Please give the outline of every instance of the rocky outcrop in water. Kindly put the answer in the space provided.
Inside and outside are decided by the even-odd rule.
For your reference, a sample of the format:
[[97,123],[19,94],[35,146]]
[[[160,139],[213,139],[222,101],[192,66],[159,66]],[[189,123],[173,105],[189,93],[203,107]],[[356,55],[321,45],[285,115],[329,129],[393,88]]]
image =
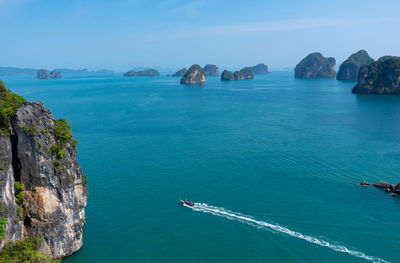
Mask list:
[[37,71],[37,79],[49,79],[49,75],[47,71],[48,70],[42,69],[41,69]]
[[187,73],[187,69],[185,68],[183,68],[179,70],[174,74],[172,76],[178,77],[182,77]]
[[234,74],[236,80],[252,79],[254,78],[254,74],[250,67],[245,67],[239,71],[235,71]]
[[68,256],[80,249],[82,245],[83,226],[85,222],[85,208],[87,201],[87,181],[76,158],[76,146],[77,142],[73,137],[70,127],[64,119],[55,119],[51,112],[44,107],[41,102],[23,102],[23,99],[5,89],[3,83],[0,82],[0,106],[9,108],[9,115],[3,115],[0,120],[0,198],[0,228],[2,219],[5,220],[3,237],[0,244],[1,248],[11,240],[40,237],[44,240],[42,250],[52,258],[60,258]]
[[149,69],[147,70],[137,71],[137,72],[133,70],[126,72],[123,76],[127,77],[140,76],[148,76],[152,77],[156,76],[160,76],[160,74],[157,70],[153,69]]
[[52,79],[57,79],[62,78],[62,74],[59,72],[55,70],[53,70],[52,72],[51,70],[49,77]]
[[251,67],[252,72],[255,74],[265,74],[269,73],[268,68],[268,66],[262,63],[259,64],[255,66]]
[[295,78],[332,78],[336,77],[335,67],[336,61],[333,57],[327,58],[323,57],[321,53],[316,52],[310,54],[306,57],[296,66],[295,71]]
[[221,76],[221,80],[224,81],[229,81],[234,80],[236,79],[232,72],[228,71],[229,70],[224,70]]
[[197,84],[204,84],[206,81],[206,75],[204,69],[199,66],[198,64],[193,64],[179,82],[182,84],[192,84],[190,85]]
[[389,95],[400,95],[400,57],[385,56],[377,61],[365,66],[361,67],[359,71],[358,80],[357,85],[353,88],[352,92],[356,94],[366,94]]
[[227,70],[224,70],[221,76],[221,81],[241,80],[248,79],[252,79],[254,78],[254,74],[250,67],[246,67],[238,71],[236,71],[233,73]]
[[374,59],[371,58],[365,50],[361,50],[353,54],[345,61],[340,65],[339,71],[337,75],[337,79],[340,80],[357,80],[360,67],[370,64],[374,62]]
[[219,68],[215,65],[211,64],[207,64],[204,68],[204,70],[206,74],[206,76],[218,76],[219,74]]

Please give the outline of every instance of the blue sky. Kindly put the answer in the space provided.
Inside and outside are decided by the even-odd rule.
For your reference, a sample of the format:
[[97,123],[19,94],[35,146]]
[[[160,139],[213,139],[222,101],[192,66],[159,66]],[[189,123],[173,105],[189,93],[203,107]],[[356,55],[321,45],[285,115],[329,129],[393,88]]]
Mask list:
[[106,68],[121,71],[142,66],[158,66],[168,68],[178,68],[196,63],[200,64],[213,63],[223,68],[227,67],[233,69],[262,62],[266,63],[273,69],[293,67],[308,53],[318,51],[324,55],[335,57],[338,65],[352,53],[361,49],[366,49],[374,59],[384,55],[400,55],[400,15],[400,1],[384,0],[345,1],[299,0],[294,1],[284,0],[277,1],[259,0],[245,1],[223,0],[14,0],[0,0],[0,66],[35,67],[51,68],[62,67],[98,69]]

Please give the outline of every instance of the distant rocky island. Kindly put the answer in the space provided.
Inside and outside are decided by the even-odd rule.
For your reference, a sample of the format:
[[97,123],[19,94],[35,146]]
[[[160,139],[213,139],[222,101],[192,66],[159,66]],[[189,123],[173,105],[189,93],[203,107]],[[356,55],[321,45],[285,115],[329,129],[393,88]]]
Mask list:
[[37,71],[37,79],[57,79],[62,78],[62,74],[56,70],[51,71],[50,74],[47,70],[43,69],[41,69]]
[[58,70],[54,70],[50,72],[49,76],[52,80],[53,78],[57,79],[62,78],[62,76],[61,72],[57,71]]
[[295,78],[332,78],[336,77],[335,64],[336,66],[336,60],[332,57],[327,58],[323,57],[321,53],[316,52],[310,54],[306,57],[296,66],[295,71]]
[[269,73],[268,68],[268,66],[262,63],[260,63],[255,66],[251,67],[251,69],[254,74],[265,74]]
[[254,78],[254,74],[250,67],[246,67],[238,71],[236,71],[233,73],[227,70],[224,70],[223,74],[221,76],[221,81],[241,80],[248,79],[252,79]]
[[[0,67],[0,76],[35,76],[37,73],[38,69],[28,68],[5,67],[4,67]],[[86,69],[81,69],[77,70],[65,68],[56,68],[58,69],[54,69],[64,75],[69,74],[106,74],[113,73],[113,71],[111,70],[106,70],[90,71]]]
[[[9,262],[57,262],[53,260],[69,256],[81,248],[83,240],[83,227],[85,223],[85,209],[88,195],[87,180],[77,160],[77,151],[76,146],[78,142],[74,139],[70,126],[65,119],[55,119],[52,113],[39,102],[26,102],[25,99],[7,89],[4,82],[0,81],[0,225],[0,242],[1,254],[0,263],[6,256]],[[28,261],[34,252],[36,261]]]
[[374,62],[368,65],[362,66],[359,71],[358,80],[358,84],[351,90],[355,94],[366,94],[389,95],[400,95],[400,57],[389,56],[385,56]]
[[183,77],[181,78],[180,83],[183,84],[188,84],[192,85],[197,84],[204,84],[206,81],[206,74],[203,68],[197,64],[193,64],[195,65],[192,65]]
[[215,65],[211,64],[207,64],[204,68],[204,70],[206,74],[206,76],[218,76],[219,74],[219,68]]
[[373,63],[375,60],[369,56],[367,52],[365,50],[361,50],[353,54],[345,61],[340,65],[339,71],[337,75],[337,79],[340,80],[352,80],[356,81],[358,78],[359,69],[363,66],[366,65]]
[[183,68],[177,71],[177,72],[172,75],[173,76],[178,77],[182,77],[187,73],[187,69],[185,68]]
[[127,77],[144,76],[148,76],[152,77],[156,76],[160,76],[160,74],[157,70],[153,69],[149,69],[145,70],[137,71],[132,70],[125,73],[123,76]]
[[47,71],[48,70],[42,69],[41,69],[37,71],[37,79],[49,79],[49,75]]

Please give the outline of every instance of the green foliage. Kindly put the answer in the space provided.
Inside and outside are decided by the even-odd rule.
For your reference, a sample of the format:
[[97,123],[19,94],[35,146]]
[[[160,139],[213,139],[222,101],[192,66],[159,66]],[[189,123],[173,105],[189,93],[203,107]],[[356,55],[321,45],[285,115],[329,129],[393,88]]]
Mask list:
[[87,176],[83,174],[82,177],[82,182],[86,187],[88,185],[88,181]]
[[17,211],[18,216],[23,219],[25,218],[25,209],[23,208],[24,194],[23,190],[24,186],[21,182],[16,181],[14,184],[16,203],[18,204]]
[[398,81],[400,74],[400,57],[386,57],[378,60],[370,64],[361,67],[359,73],[359,83],[353,88],[352,92],[358,94],[376,94],[385,95],[389,94],[394,95],[400,95],[400,85]]
[[43,147],[41,143],[38,143],[38,148],[41,149],[43,148],[41,147]]
[[0,165],[0,170],[4,170],[5,166],[6,165]]
[[58,159],[60,159],[64,156],[65,152],[63,148],[63,146],[59,145],[52,145],[48,151],[49,153],[54,154],[56,155]]
[[14,184],[15,195],[17,204],[22,205],[24,197],[24,194],[23,189],[24,185],[20,182],[16,181]]
[[69,177],[68,176],[68,181],[71,183],[75,182],[76,178],[74,175]]
[[25,218],[25,210],[22,205],[19,205],[17,208],[17,213],[20,218],[23,219]]
[[44,134],[48,134],[49,132],[49,131],[43,128],[42,128],[40,132]]
[[86,219],[85,218],[81,218],[80,221],[84,224],[86,224]]
[[72,136],[71,125],[69,125],[65,119],[61,118],[57,120],[55,120],[55,126],[54,130],[55,136],[59,139],[64,143],[73,137]]
[[20,103],[25,102],[25,99],[17,94],[12,92],[6,88],[4,82],[0,80],[0,127],[3,130],[8,128],[10,121],[10,120],[14,115],[20,104]]
[[53,163],[54,167],[60,172],[63,172],[64,170],[64,168],[59,160],[55,160]]
[[23,240],[8,243],[2,250],[0,253],[0,263],[49,263],[62,262],[59,260],[54,260],[49,258],[49,256],[41,252],[40,249],[43,243],[43,240],[38,238],[26,238]]
[[2,240],[5,234],[5,229],[7,222],[6,218],[2,217],[1,219],[0,217],[0,240]]
[[24,126],[23,129],[25,132],[26,133],[31,135],[32,136],[36,136],[37,133],[36,128],[35,126]]
[[397,182],[397,187],[400,187],[400,181],[398,184]]
[[77,146],[78,143],[79,145],[79,141],[75,139],[73,139],[72,142],[72,146],[75,153],[78,153]]
[[12,135],[11,134],[9,130],[7,130],[9,129],[4,127],[0,129],[1,132],[8,136]]

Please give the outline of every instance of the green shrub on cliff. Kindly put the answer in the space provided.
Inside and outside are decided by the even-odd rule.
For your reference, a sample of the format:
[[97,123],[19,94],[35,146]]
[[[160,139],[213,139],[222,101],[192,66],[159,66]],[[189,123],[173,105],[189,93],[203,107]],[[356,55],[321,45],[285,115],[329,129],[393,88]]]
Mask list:
[[55,120],[55,125],[54,132],[57,138],[61,140],[63,142],[65,142],[72,138],[71,124],[70,126],[65,119],[61,118],[57,120]]
[[40,251],[41,245],[42,247],[43,240],[38,238],[26,238],[26,239],[9,243],[4,247],[0,253],[0,263],[49,263],[62,262],[59,260],[51,259],[45,254]]
[[6,88],[4,82],[0,80],[0,126],[1,130],[7,134],[8,133],[4,130],[7,130],[9,125],[10,120],[14,115],[20,104],[20,103],[25,102],[25,99],[17,94],[12,92]]
[[22,183],[17,181],[17,182],[14,183],[14,186],[16,201],[18,205],[22,205],[24,198],[24,194],[23,189],[24,185]]
[[2,240],[5,234],[5,227],[7,222],[6,218],[2,217],[1,219],[0,217],[0,240]]

